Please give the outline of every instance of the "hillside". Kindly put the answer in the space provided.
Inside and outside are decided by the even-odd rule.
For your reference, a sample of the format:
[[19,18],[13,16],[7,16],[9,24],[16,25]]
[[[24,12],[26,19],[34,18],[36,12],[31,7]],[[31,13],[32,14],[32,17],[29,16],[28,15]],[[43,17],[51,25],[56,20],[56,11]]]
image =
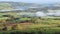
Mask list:
[[60,8],[60,6],[57,5],[60,5],[60,4],[57,3],[53,4],[40,4],[30,3],[18,2],[0,2],[0,11],[11,10],[11,11],[14,10],[12,11],[17,10],[22,10],[31,11],[35,11],[33,10],[37,11],[41,11],[41,10],[45,11],[49,9],[56,10],[56,9],[59,10]]

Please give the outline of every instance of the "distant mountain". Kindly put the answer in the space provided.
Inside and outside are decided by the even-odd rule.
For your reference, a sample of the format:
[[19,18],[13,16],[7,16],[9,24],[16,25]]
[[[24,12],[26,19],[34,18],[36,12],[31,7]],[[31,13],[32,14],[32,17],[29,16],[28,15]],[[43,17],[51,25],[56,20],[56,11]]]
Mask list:
[[0,11],[2,11],[9,10],[7,11],[12,10],[10,11],[15,10],[20,10],[31,11],[35,11],[33,10],[38,11],[45,10],[43,11],[50,9],[54,10],[58,9],[59,11],[60,7],[60,4],[57,3],[53,4],[40,4],[30,3],[18,2],[6,2],[2,1],[4,2],[0,2]]
[[32,3],[28,3],[18,2],[0,2],[0,10],[7,10],[18,9],[28,9],[30,7],[35,6],[39,6]]

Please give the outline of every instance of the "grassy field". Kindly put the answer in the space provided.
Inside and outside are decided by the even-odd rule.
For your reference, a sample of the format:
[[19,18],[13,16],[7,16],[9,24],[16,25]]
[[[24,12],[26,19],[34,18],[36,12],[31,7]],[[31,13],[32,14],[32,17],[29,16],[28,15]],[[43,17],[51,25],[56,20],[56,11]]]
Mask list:
[[[60,17],[59,19],[55,18],[42,18],[33,17],[31,18],[29,17],[25,18],[27,17],[23,18],[21,17],[16,15],[16,13],[11,14],[13,13],[0,13],[0,34],[60,34]],[[9,15],[4,15],[4,14],[8,14]]]

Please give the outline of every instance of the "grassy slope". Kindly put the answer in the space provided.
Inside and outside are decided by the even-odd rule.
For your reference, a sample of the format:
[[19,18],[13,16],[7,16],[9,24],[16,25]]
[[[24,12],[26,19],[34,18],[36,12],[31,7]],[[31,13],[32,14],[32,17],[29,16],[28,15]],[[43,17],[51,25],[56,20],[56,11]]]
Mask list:
[[[34,31],[38,32],[40,31],[40,32],[48,34],[49,32],[49,34],[58,33],[60,32],[60,20],[47,19],[44,20],[40,19],[36,19],[36,21],[39,21],[34,24],[35,23],[14,23],[17,24],[19,26],[19,30],[17,31],[28,32],[36,32]],[[21,18],[21,20],[26,20],[22,18]],[[0,13],[1,16],[3,14],[1,13]],[[12,32],[13,31],[9,31],[7,32]],[[16,13],[11,14],[14,15]],[[0,21],[2,19],[1,17]],[[8,14],[10,14],[9,12]],[[4,31],[6,32],[8,31]],[[14,30],[13,32],[15,32]],[[1,33],[1,32],[0,31],[0,33]]]

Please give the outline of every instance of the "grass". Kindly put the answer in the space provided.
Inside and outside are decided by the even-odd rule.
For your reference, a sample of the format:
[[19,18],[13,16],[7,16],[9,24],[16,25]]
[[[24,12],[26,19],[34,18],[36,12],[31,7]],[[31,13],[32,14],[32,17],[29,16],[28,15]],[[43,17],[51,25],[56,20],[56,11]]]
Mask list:
[[[30,24],[30,22],[24,23],[13,23],[18,25],[16,27],[15,26],[16,30],[10,29],[12,30],[6,31],[1,31],[0,34],[5,34],[3,33],[8,34],[60,34],[60,20],[48,19],[47,18],[43,19],[36,18],[32,18],[33,20],[34,22],[35,20],[35,23],[31,22]],[[30,18],[20,18],[19,20],[21,21],[30,20],[32,19]],[[5,22],[4,20],[8,18],[5,17],[0,17],[0,21],[1,20]],[[0,24],[0,28],[3,28],[3,24],[1,22]],[[10,14],[12,15],[15,17],[17,17],[15,13],[12,13],[14,14]],[[10,28],[8,25],[7,26],[7,28]],[[3,14],[1,13],[0,13],[1,15]],[[11,13],[7,13],[9,14]],[[4,23],[6,24],[8,23]],[[11,25],[10,24],[10,26],[11,26]]]

